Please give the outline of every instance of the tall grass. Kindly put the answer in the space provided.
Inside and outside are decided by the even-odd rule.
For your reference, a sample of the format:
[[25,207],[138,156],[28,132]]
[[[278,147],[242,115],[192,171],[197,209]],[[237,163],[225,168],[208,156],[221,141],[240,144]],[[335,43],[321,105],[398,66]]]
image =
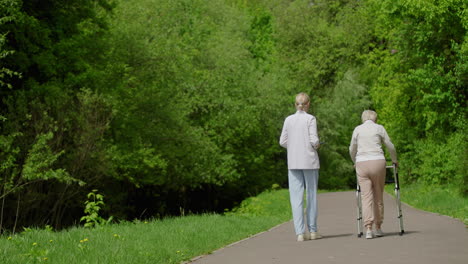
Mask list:
[[[403,186],[400,192],[402,201],[416,208],[449,216],[460,219],[468,226],[468,197],[464,197],[460,194],[458,186],[429,185],[421,183],[417,183]],[[394,185],[387,185],[385,188],[388,193],[393,194]]]
[[36,229],[30,229],[16,236],[4,236],[0,238],[0,263],[4,264],[15,263],[58,263],[62,264],[105,263],[180,263],[199,255],[206,254],[221,247],[263,231],[291,219],[288,190],[278,190],[265,192],[256,197],[250,198],[245,201],[235,210],[224,215],[210,214],[196,215],[143,222],[139,221],[107,225],[91,229],[78,227],[59,232]]

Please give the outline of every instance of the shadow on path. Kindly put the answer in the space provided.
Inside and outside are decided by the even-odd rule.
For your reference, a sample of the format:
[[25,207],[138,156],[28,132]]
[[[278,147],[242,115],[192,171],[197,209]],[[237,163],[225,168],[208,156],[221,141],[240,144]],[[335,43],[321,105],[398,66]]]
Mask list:
[[399,232],[395,232],[385,233],[385,236],[401,236],[401,237],[410,235],[420,233],[419,231],[406,231],[406,229],[403,235],[399,235],[401,234]]
[[325,236],[321,239],[330,239],[342,237],[347,237],[355,235],[351,233],[347,233],[349,234],[345,234],[331,235],[323,235]]

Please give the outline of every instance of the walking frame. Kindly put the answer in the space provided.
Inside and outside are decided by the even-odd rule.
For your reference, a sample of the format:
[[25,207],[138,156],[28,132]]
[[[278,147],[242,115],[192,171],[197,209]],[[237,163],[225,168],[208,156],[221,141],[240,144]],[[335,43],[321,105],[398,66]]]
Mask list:
[[[395,186],[394,190],[395,194],[395,198],[397,207],[397,216],[399,223],[400,232],[399,233],[400,236],[404,234],[403,219],[400,196],[400,190],[399,181],[398,170],[394,163],[390,166],[386,166],[387,169],[392,169],[393,171],[393,175]],[[358,180],[357,181],[356,195],[357,203],[357,217],[358,233],[358,237],[361,237],[363,234],[363,227],[362,210],[361,189]]]

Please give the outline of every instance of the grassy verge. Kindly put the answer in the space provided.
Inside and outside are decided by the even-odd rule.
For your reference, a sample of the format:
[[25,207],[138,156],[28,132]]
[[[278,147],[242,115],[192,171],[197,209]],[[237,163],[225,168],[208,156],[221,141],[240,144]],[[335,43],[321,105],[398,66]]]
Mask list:
[[78,227],[59,232],[55,232],[38,229],[33,229],[14,236],[0,236],[0,263],[4,264],[13,263],[65,263],[69,264],[78,263],[180,263],[199,255],[206,254],[221,247],[263,231],[290,219],[289,194],[287,190],[278,190],[263,193],[256,197],[250,198],[243,202],[239,208],[224,215],[209,214],[201,215],[196,215],[143,222],[126,222],[118,224],[113,224],[92,229]]
[[[410,185],[405,185],[400,191],[402,201],[416,208],[449,216],[460,219],[468,226],[468,197],[464,197],[459,194],[456,187],[450,186],[430,186],[422,184],[412,184]],[[386,185],[385,189],[389,194],[394,194],[393,185]]]
[[[291,219],[289,200],[289,194],[287,190],[278,190],[265,192],[256,197],[249,198],[242,203],[240,207],[224,215],[214,214],[196,215],[143,222],[139,221],[113,224],[92,229],[77,227],[64,231],[56,232],[40,229],[30,229],[18,235],[0,237],[0,263],[4,264],[15,263],[58,263],[62,264],[89,263],[180,263],[196,256],[209,253],[221,247],[266,230]],[[432,187],[416,184],[405,186],[401,191],[402,201],[417,208],[458,218],[468,224],[467,213],[467,198],[462,197],[452,187]],[[386,191],[393,194],[393,185],[386,185]]]

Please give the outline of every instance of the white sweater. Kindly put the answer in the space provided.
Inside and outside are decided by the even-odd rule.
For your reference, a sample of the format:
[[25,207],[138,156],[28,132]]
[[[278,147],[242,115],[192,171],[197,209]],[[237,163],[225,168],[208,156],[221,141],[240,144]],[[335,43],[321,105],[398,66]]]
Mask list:
[[362,124],[358,126],[354,129],[349,149],[350,156],[354,163],[363,161],[374,160],[378,160],[385,159],[381,145],[382,141],[388,149],[393,163],[397,162],[397,157],[396,150],[387,133],[384,127],[380,125],[375,123],[371,120],[367,120]]

